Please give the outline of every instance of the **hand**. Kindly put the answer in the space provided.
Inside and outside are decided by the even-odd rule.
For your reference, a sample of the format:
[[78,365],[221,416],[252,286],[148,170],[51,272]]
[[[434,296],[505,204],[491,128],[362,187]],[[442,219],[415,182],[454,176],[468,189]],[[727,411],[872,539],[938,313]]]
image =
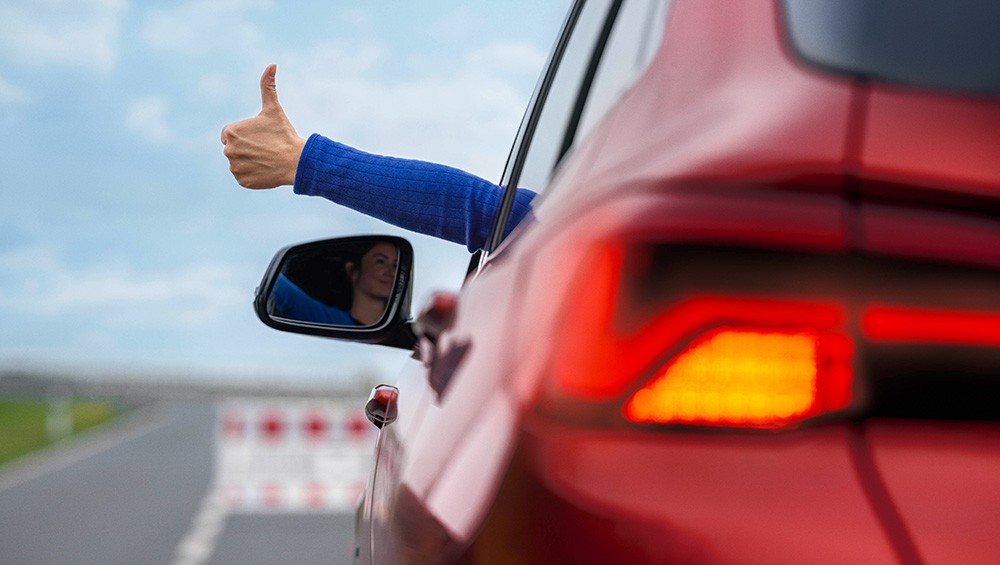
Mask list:
[[224,153],[230,163],[230,169],[239,184],[245,188],[262,189],[293,184],[300,156],[306,141],[298,135],[286,116],[278,100],[275,81],[276,65],[272,64],[266,68],[260,80],[262,110],[257,116],[225,126],[221,133],[221,140],[224,146]]

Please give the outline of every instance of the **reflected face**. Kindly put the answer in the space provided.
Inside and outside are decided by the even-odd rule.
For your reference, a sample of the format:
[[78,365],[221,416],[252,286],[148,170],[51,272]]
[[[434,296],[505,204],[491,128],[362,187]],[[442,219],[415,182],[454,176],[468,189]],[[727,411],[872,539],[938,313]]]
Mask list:
[[349,272],[355,293],[360,293],[383,300],[388,300],[391,294],[397,268],[398,251],[395,245],[388,243],[378,243],[362,257],[360,266],[349,265]]

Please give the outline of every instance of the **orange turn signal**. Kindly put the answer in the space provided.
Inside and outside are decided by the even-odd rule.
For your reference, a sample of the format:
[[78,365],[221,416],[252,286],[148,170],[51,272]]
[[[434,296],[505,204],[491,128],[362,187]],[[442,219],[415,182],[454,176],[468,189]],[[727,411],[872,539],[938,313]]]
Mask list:
[[690,424],[716,426],[775,427],[790,424],[826,411],[846,407],[850,400],[850,369],[851,345],[846,337],[833,333],[813,333],[805,331],[786,331],[762,328],[719,328],[700,336],[670,362],[628,400],[625,407],[625,418],[634,422]]

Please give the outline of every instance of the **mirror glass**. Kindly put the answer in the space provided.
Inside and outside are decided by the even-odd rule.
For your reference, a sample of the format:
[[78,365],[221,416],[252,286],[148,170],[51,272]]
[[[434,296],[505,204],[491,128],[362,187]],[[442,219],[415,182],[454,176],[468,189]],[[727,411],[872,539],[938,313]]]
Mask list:
[[287,321],[357,328],[374,326],[383,318],[392,295],[398,267],[399,248],[395,242],[375,237],[328,241],[317,244],[300,246],[290,249],[281,261],[266,301],[266,311],[269,316]]

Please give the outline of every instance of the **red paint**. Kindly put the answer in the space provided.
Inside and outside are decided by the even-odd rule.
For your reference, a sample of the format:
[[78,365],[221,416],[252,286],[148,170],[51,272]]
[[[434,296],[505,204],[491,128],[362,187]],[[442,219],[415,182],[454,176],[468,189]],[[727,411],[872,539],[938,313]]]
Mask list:
[[228,412],[224,417],[222,423],[223,435],[228,440],[236,440],[243,439],[245,432],[245,422],[242,414],[235,412]]
[[326,439],[329,432],[329,423],[328,419],[322,411],[314,410],[307,413],[302,422],[302,431],[308,442],[319,443]]
[[345,430],[351,441],[358,442],[366,441],[370,436],[371,423],[362,416],[356,414],[352,414],[346,417],[345,424]]
[[281,505],[283,497],[283,488],[281,484],[274,482],[271,482],[261,485],[261,493],[265,507],[276,508]]
[[306,505],[312,508],[320,508],[325,504],[326,498],[326,491],[325,486],[321,483],[313,481],[307,484],[306,487]]
[[994,99],[923,92],[905,88],[874,87],[869,98],[867,125],[864,135],[862,166],[865,173],[870,178],[923,187],[936,192],[958,195],[1000,197],[1000,189],[997,182],[1000,177],[1000,107]]
[[261,417],[260,422],[260,433],[264,440],[268,442],[278,442],[283,438],[285,431],[286,423],[283,414],[277,411],[266,411]]

